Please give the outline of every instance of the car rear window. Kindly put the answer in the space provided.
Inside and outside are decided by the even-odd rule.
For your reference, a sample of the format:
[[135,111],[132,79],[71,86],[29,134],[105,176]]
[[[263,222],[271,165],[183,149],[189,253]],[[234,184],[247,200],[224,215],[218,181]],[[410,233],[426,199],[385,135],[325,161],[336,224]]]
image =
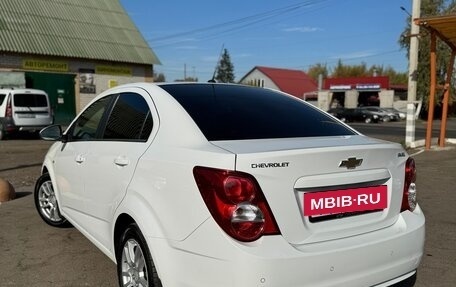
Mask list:
[[26,93],[24,94],[15,94],[14,97],[14,105],[18,107],[45,107],[47,106],[47,102],[46,97],[44,94],[36,94]]
[[219,84],[172,84],[160,86],[179,102],[192,118],[209,141],[226,140],[237,140],[298,137],[314,137],[351,135],[355,133],[326,114],[313,107],[299,100],[271,90],[247,86],[242,86]]

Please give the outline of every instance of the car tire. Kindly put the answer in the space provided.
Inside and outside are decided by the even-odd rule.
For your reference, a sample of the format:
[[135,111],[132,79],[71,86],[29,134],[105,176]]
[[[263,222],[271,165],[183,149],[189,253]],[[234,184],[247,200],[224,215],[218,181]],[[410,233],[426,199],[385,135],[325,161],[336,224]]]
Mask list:
[[61,215],[58,204],[55,194],[52,182],[48,173],[44,173],[36,182],[34,196],[35,206],[41,218],[49,225],[56,227],[70,227],[71,225],[66,218]]
[[372,121],[373,120],[369,117],[366,117],[365,119],[365,123],[371,123]]
[[5,130],[4,132],[3,126],[4,125],[0,124],[0,140],[4,140],[6,137]]
[[146,242],[136,223],[131,223],[125,230],[119,240],[118,249],[116,253],[117,255],[117,270],[119,286],[136,286],[161,287],[162,285],[157,273],[154,263]]

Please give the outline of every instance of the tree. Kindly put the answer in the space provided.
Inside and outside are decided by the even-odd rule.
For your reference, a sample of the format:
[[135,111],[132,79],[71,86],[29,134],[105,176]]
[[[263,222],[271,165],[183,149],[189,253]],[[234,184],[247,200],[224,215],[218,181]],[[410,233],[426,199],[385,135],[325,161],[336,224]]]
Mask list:
[[358,65],[347,65],[343,64],[341,60],[339,60],[336,67],[334,67],[333,71],[329,73],[329,70],[325,64],[318,63],[312,66],[308,69],[307,74],[311,77],[316,80],[318,79],[318,75],[322,74],[323,78],[332,77],[337,78],[358,77],[381,76],[388,76],[391,84],[406,84],[408,80],[407,72],[397,72],[390,66],[385,67],[380,65],[373,65],[368,68],[364,62]]
[[368,72],[366,64],[364,62],[358,65],[344,65],[341,60],[339,60],[331,75],[331,77],[364,77],[372,75]]
[[230,56],[227,50],[228,49],[224,49],[220,60],[217,66],[217,71],[215,79],[219,82],[228,83],[234,83],[235,76],[234,75],[234,67],[231,61]]
[[166,79],[164,74],[163,73],[159,73],[159,74],[154,73],[153,78],[154,78],[154,82],[166,82]]
[[381,75],[388,76],[389,78],[390,84],[407,84],[408,80],[408,73],[406,72],[399,72],[395,71],[392,67],[388,66],[387,68],[383,69],[382,70],[380,74]]
[[386,67],[377,65],[373,65],[368,68],[365,63],[358,65],[344,65],[340,59],[337,65],[334,69],[333,72],[329,72],[329,70],[325,64],[318,63],[312,66],[308,69],[307,74],[314,79],[318,81],[318,75],[322,74],[323,78],[332,77],[339,77],[343,78],[350,77],[355,77],[382,76],[388,76],[391,84],[398,84],[403,85],[407,84],[408,76],[406,72],[398,72],[394,70],[390,65]]
[[[428,99],[430,92],[430,33],[422,29],[419,36],[418,66],[416,75],[414,75],[417,80],[417,98],[423,100],[425,108],[428,109]],[[456,1],[434,0],[422,0],[421,5],[421,17],[442,15],[454,12],[456,5]],[[450,49],[446,44],[439,40],[438,39],[436,48],[437,62],[436,68],[437,74],[437,81],[439,85],[445,81],[446,71],[450,56]],[[410,38],[410,17],[408,17],[406,26],[399,40],[401,47],[407,50],[407,57],[409,56]],[[442,93],[436,93],[436,97],[440,97]],[[435,103],[440,104],[440,100],[436,99]],[[451,92],[454,96],[454,91]]]
[[307,72],[308,75],[316,81],[318,81],[319,74],[323,76],[323,78],[327,78],[329,74],[329,72],[326,64],[318,63],[317,64],[310,66]]

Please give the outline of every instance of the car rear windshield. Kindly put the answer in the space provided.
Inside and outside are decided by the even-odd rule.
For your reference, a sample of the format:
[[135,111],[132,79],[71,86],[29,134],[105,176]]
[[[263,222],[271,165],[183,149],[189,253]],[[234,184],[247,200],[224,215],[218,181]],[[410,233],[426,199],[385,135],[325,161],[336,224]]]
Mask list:
[[45,107],[47,106],[47,102],[46,97],[44,94],[36,94],[26,93],[24,94],[15,94],[14,97],[14,105],[18,107]]
[[173,84],[160,86],[179,102],[192,118],[209,141],[228,140],[237,140],[279,138],[306,137],[339,136],[356,134],[354,132],[323,112],[297,99],[266,89],[253,87],[221,84]]

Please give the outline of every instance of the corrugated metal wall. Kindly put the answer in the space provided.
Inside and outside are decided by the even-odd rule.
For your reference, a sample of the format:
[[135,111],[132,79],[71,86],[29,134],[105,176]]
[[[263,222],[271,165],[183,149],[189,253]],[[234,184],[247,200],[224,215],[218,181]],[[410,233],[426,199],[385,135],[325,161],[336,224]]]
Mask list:
[[91,1],[73,0],[0,0],[0,51],[92,59],[143,64],[159,64],[158,59],[120,4],[118,0],[96,0]]

